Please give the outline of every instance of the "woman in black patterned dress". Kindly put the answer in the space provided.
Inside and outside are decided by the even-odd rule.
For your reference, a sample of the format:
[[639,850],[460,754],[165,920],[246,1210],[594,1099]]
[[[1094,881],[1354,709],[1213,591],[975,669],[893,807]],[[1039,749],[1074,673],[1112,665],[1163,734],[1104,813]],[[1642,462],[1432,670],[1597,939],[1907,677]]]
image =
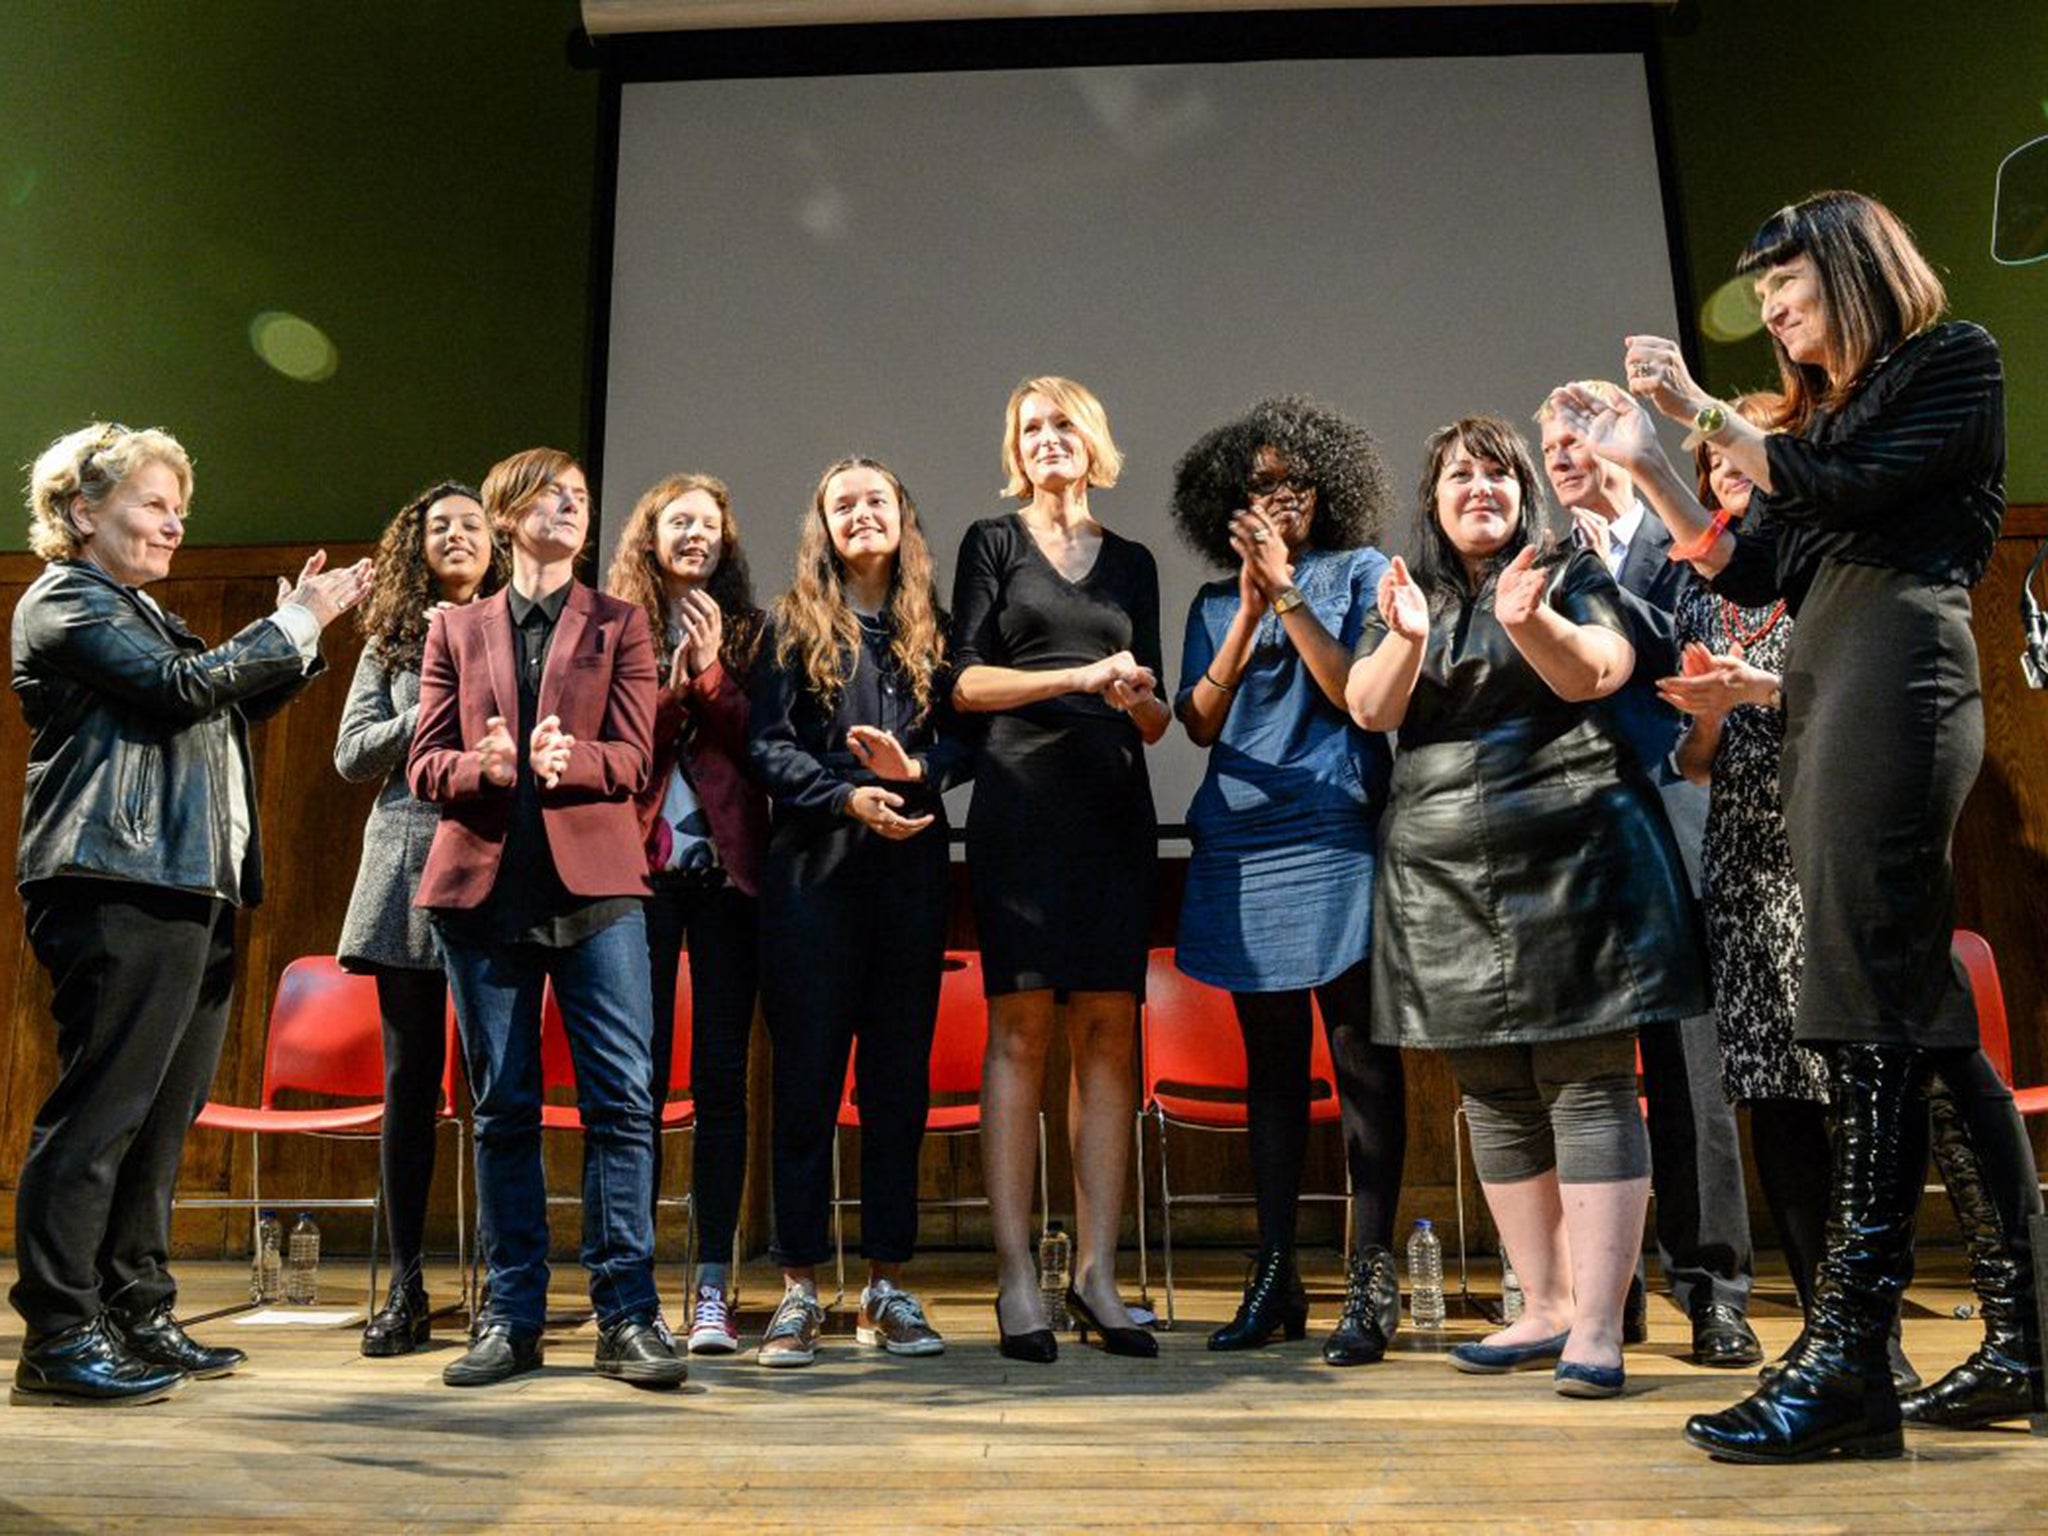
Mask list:
[[[1756,1171],[1804,1313],[1824,1240],[1829,1159],[1826,1061],[1793,1041],[1804,947],[1799,900],[1780,787],[1779,761],[1784,734],[1781,686],[1793,626],[1782,597],[1760,608],[1745,608],[1695,582],[1681,597],[1675,618],[1684,674],[1659,684],[1664,698],[1691,718],[1675,754],[1678,766],[1693,782],[1711,785],[1703,854],[1703,898],[1725,1093],[1747,1111]],[[1753,487],[1747,477],[1710,443],[1696,448],[1698,494],[1704,507],[1743,516]],[[1775,394],[1758,394],[1732,402],[1745,419],[1761,424],[1781,402]]]
[[[1862,194],[1828,191],[1773,214],[1744,253],[1777,354],[1786,403],[1766,433],[1697,386],[1676,344],[1658,337],[1628,338],[1629,387],[1715,444],[1757,487],[1740,535],[1709,518],[1663,457],[1641,409],[1567,389],[1555,397],[1604,454],[1625,463],[1674,537],[1673,551],[1740,605],[1784,600],[1798,620],[1785,675],[1784,801],[1806,939],[1796,1037],[1828,1055],[1835,1124],[1827,1236],[1805,1337],[1789,1361],[1746,1403],[1689,1421],[1686,1438],[1719,1459],[1767,1462],[1902,1454],[1901,1419],[1964,1429],[2024,1414],[2041,1406],[2041,1345],[2026,1222],[2041,1209],[2030,1144],[2011,1099],[1980,1049],[1969,981],[1950,951],[1954,919],[1953,830],[1983,755],[1983,714],[1968,590],[1986,571],[2004,513],[2003,369],[1997,343],[1977,325],[1941,322],[1945,290],[1896,215]],[[1931,1113],[1934,1151],[1964,1219],[1986,1341],[1961,1367],[1901,1405],[1884,1343],[1912,1269],[1913,1225],[1926,1166]]]

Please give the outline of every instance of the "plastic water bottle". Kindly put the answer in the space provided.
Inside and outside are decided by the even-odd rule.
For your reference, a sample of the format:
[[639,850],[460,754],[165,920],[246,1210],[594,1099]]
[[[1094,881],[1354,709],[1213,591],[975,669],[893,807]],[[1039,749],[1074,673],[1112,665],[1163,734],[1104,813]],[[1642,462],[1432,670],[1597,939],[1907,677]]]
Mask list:
[[311,1305],[317,1301],[317,1271],[320,1243],[319,1231],[309,1213],[301,1211],[290,1234],[288,1260],[285,1282],[285,1299],[288,1304]]
[[1525,1298],[1517,1276],[1504,1249],[1502,1255],[1502,1324],[1512,1324],[1524,1314]]
[[250,1301],[260,1303],[270,1303],[279,1300],[282,1280],[283,1231],[275,1211],[263,1210],[258,1221],[250,1284]]
[[1416,1222],[1407,1243],[1407,1260],[1412,1325],[1419,1329],[1436,1330],[1442,1328],[1445,1318],[1441,1245],[1428,1218],[1420,1218]]
[[1061,1332],[1071,1326],[1065,1298],[1071,1279],[1071,1240],[1058,1222],[1050,1222],[1042,1238],[1039,1247],[1039,1283],[1042,1303],[1048,1327]]

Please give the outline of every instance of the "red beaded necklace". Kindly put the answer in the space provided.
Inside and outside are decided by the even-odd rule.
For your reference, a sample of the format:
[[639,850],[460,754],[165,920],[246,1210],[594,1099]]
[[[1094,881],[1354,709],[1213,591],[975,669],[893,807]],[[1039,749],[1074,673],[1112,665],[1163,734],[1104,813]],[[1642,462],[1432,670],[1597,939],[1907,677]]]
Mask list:
[[1743,610],[1725,597],[1720,599],[1724,629],[1731,640],[1747,652],[1768,635],[1784,615],[1786,607],[1785,599],[1778,600],[1755,630],[1744,630],[1740,617]]

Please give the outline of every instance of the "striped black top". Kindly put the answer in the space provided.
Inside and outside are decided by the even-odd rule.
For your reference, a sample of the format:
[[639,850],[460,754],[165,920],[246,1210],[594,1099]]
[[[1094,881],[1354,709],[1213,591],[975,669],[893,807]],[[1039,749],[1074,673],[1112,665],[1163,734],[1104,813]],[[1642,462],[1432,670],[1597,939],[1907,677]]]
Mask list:
[[1731,561],[1711,584],[1743,606],[1763,606],[1782,595],[1794,615],[1824,560],[1894,568],[1940,583],[1974,585],[1987,567],[2004,514],[2005,437],[2002,365],[1996,341],[1979,325],[1951,321],[1910,338],[1882,360],[1858,394],[1838,411],[1817,411],[1802,436],[1772,435],[1766,445],[1773,491],[1755,491]]

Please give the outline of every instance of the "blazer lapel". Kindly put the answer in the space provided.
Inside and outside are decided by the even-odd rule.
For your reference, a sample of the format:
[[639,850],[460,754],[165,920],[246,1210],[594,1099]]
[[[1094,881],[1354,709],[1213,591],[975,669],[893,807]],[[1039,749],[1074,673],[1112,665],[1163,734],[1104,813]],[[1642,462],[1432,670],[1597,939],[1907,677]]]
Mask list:
[[1655,591],[1669,564],[1667,553],[1671,541],[1669,533],[1659,518],[1646,510],[1616,574],[1617,583],[1626,590],[1647,597]]
[[492,704],[488,714],[505,719],[516,727],[518,716],[518,695],[506,588],[486,599],[477,616],[483,639]]
[[579,582],[573,582],[549,646],[538,697],[539,717],[544,718],[552,714],[559,717],[561,698],[570,661],[574,657],[586,626],[590,599],[589,589]]

